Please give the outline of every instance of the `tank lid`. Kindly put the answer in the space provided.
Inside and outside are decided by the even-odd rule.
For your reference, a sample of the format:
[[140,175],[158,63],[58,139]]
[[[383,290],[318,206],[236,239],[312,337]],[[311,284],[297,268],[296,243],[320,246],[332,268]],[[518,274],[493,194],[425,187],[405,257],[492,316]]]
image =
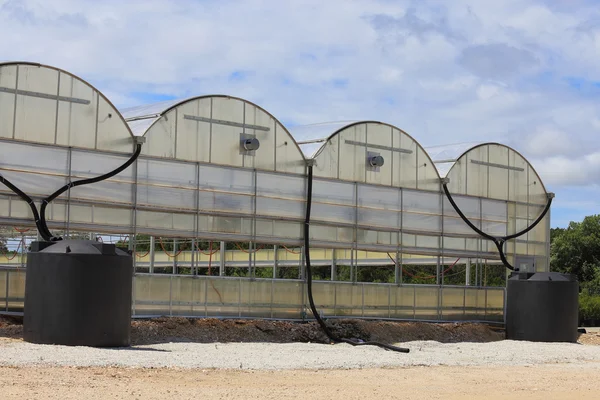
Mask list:
[[63,254],[67,253],[74,254],[87,254],[108,255],[131,256],[128,252],[118,248],[113,244],[87,240],[61,240],[63,241],[49,242],[33,242],[31,245],[31,252],[52,253],[59,253]]
[[565,274],[557,272],[538,272],[536,273],[516,273],[511,276],[508,280],[516,280],[539,281],[553,281],[572,282],[577,280],[575,275],[569,274]]

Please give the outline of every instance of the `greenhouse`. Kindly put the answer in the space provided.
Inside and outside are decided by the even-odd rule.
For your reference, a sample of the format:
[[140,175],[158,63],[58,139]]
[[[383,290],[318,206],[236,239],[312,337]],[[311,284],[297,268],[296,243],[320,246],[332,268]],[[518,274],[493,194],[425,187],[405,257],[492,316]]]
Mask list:
[[[490,143],[423,148],[411,135],[390,124],[373,121],[334,122],[288,128],[260,106],[243,99],[221,95],[206,95],[117,110],[103,94],[80,78],[54,67],[28,63],[0,63],[0,174],[38,202],[72,180],[99,176],[126,162],[140,145],[141,153],[132,165],[114,177],[88,186],[72,188],[48,205],[47,226],[65,236],[117,242],[134,252],[135,268],[133,311],[136,316],[167,315],[309,319],[306,292],[306,255],[318,272],[313,290],[319,310],[329,318],[348,316],[397,319],[503,321],[505,286],[487,284],[490,270],[505,279],[505,264],[525,270],[548,270],[550,196],[531,164],[516,151],[502,144]],[[0,218],[8,246],[0,260],[0,313],[23,313],[26,248],[36,238],[35,219],[28,206],[7,187],[0,185]],[[474,230],[468,223],[493,238],[520,234],[498,244]],[[374,271],[389,274],[374,280]],[[465,222],[450,200],[465,214]]]

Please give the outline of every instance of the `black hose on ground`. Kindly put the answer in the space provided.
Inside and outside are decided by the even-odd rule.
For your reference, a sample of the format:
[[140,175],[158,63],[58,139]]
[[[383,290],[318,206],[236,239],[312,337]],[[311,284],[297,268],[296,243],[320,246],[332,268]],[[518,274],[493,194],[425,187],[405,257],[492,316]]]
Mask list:
[[482,231],[473,224],[460,209],[454,200],[447,186],[447,180],[443,184],[443,189],[447,198],[456,212],[469,227],[481,236],[488,240],[492,241],[498,249],[501,260],[505,267],[513,271],[519,271],[509,263],[504,252],[504,245],[507,240],[516,238],[528,232],[537,226],[545,216],[551,207],[552,200],[552,196],[548,196],[548,201],[543,211],[533,223],[525,229],[521,231],[511,235],[495,237]]
[[62,240],[62,238],[53,236],[47,226],[45,215],[46,209],[49,203],[66,191],[74,187],[90,184],[99,182],[112,177],[129,167],[138,157],[141,152],[142,144],[138,142],[135,153],[124,164],[112,171],[97,177],[85,179],[73,182],[70,182],[43,200],[41,205],[39,218],[40,222],[38,229],[40,230],[40,234],[48,241],[55,241]]
[[39,232],[43,237],[41,223],[37,208],[33,200],[27,194],[22,191],[8,180],[1,175],[0,176],[0,182],[3,184],[16,194],[24,201],[28,204],[32,212],[36,226]]
[[312,274],[310,258],[310,219],[312,199],[313,166],[308,166],[307,196],[305,222],[304,227],[304,249],[307,277],[307,289],[309,301],[312,313],[324,332],[333,342],[350,344],[354,346],[371,345],[380,347],[389,350],[404,353],[410,353],[409,349],[395,346],[373,341],[362,342],[358,342],[348,339],[337,337],[331,332],[319,314],[316,308],[313,297],[312,288]]

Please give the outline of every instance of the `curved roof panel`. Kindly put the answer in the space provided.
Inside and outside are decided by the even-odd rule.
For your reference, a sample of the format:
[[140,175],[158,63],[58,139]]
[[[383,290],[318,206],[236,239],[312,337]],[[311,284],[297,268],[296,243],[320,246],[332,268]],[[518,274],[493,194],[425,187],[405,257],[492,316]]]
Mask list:
[[476,144],[460,144],[427,149],[433,154],[434,161],[440,172],[446,172],[442,175],[449,178],[449,187],[452,193],[477,196],[486,198],[524,203],[545,205],[547,200],[547,192],[541,179],[531,164],[519,152],[508,146],[492,142]]
[[[234,97],[221,95],[204,95],[183,99],[178,99],[123,109],[122,112],[133,133],[138,136],[146,136],[146,144],[142,154],[151,155],[157,157],[218,164],[288,172],[303,173],[306,164],[304,156],[294,139],[287,130],[275,117],[259,106],[246,100]],[[248,137],[257,138],[260,144],[259,149],[248,151],[242,147],[241,140]]]
[[132,133],[122,116],[108,99],[98,90],[82,79],[68,72],[55,67],[29,62],[0,62],[0,136],[20,141],[70,147],[121,152],[132,152]]
[[[293,127],[293,135],[306,156],[315,160],[315,176],[390,186],[439,190],[439,175],[430,158],[419,143],[404,131],[392,125],[377,121],[340,121]],[[367,158],[374,155],[382,156],[385,164],[377,168],[370,165]]]

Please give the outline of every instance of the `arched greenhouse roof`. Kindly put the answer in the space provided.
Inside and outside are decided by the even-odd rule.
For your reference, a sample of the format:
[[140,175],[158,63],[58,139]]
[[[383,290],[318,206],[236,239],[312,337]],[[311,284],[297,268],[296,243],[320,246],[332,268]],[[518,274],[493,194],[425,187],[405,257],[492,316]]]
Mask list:
[[532,165],[523,155],[516,150],[506,145],[494,142],[483,142],[481,143],[465,143],[441,146],[426,147],[427,151],[431,156],[441,176],[449,179],[448,186],[452,193],[485,197],[493,199],[538,204],[547,204],[547,193],[544,184]]
[[[146,145],[142,154],[158,157],[198,162],[207,162],[217,164],[303,174],[306,163],[303,153],[286,128],[271,114],[261,107],[247,100],[235,97],[222,95],[204,95],[182,99],[170,100],[148,105],[137,106],[121,110],[134,135],[146,137]],[[257,150],[247,151],[240,147],[241,140],[248,137],[255,138],[261,144]]]
[[[291,128],[292,134],[303,151],[306,158],[312,158],[315,163],[315,176],[391,186],[430,190],[439,190],[439,175],[431,159],[420,144],[411,136],[399,128],[387,123],[378,121],[342,121],[308,125]],[[384,165],[373,167],[368,160],[373,155],[382,157]]]
[[0,137],[26,142],[86,149],[120,152],[132,152],[133,135],[122,116],[108,98],[88,82],[71,73],[55,67],[29,62],[1,62],[0,67]]

